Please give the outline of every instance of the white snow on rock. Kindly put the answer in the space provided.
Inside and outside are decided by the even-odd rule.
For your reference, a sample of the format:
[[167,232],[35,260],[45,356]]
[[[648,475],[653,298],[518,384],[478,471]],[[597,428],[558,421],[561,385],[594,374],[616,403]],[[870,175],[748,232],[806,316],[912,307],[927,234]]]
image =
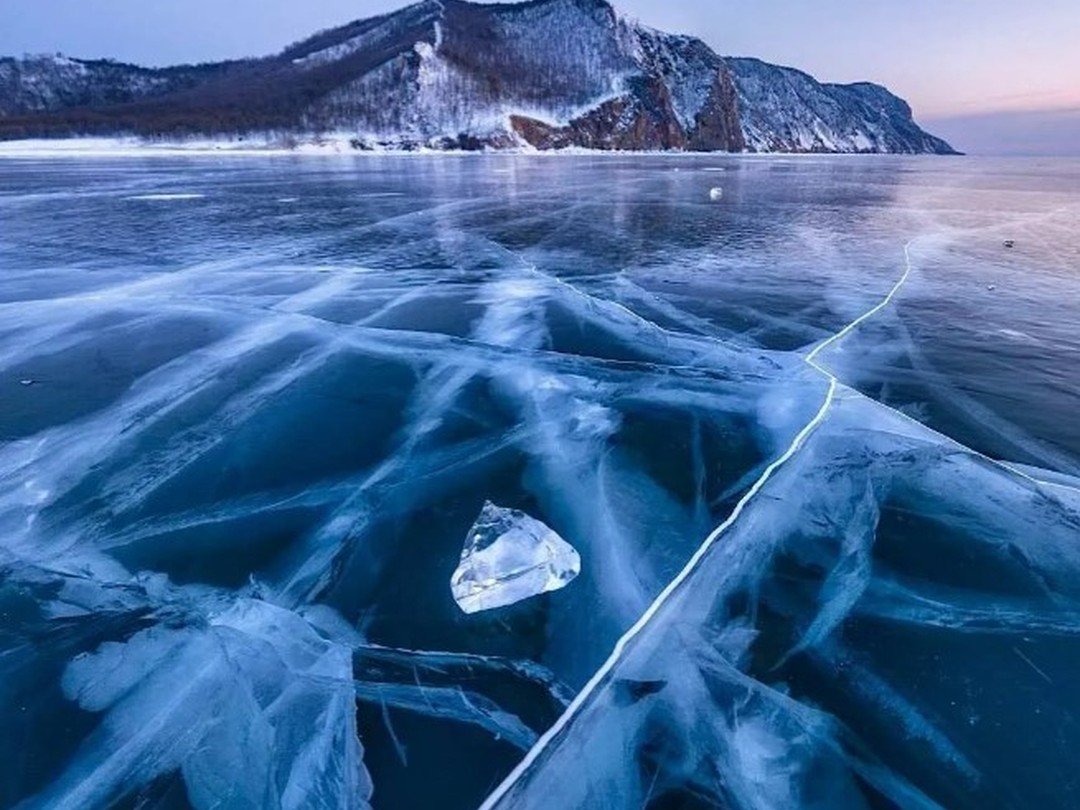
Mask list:
[[508,606],[541,594],[561,590],[580,574],[581,563],[579,553],[547,525],[518,510],[503,508],[488,501],[470,531],[462,552],[461,561],[450,580],[454,600],[465,613],[471,614]]
[[915,123],[910,106],[881,86],[865,82],[850,84],[822,83],[802,71],[749,58],[727,58],[726,63],[732,72],[738,96],[740,116],[747,149],[752,152],[925,153],[950,153],[949,145],[925,132]]

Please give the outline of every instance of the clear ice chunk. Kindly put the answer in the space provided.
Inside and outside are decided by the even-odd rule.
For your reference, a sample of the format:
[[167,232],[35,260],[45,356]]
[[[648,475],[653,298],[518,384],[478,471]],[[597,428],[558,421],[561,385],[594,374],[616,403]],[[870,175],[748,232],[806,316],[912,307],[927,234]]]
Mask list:
[[581,561],[577,550],[545,524],[520,511],[497,506],[488,501],[469,532],[462,553],[460,563],[451,578],[451,588],[455,600],[464,613],[471,614],[508,606],[541,594],[561,590],[580,574]]

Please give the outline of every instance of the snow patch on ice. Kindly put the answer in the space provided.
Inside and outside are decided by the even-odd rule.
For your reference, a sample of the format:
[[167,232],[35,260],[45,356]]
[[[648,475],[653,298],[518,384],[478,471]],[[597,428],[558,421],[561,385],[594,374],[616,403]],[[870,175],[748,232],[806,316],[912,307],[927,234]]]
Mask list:
[[154,193],[125,197],[124,199],[131,201],[180,201],[202,199],[207,195],[200,193]]

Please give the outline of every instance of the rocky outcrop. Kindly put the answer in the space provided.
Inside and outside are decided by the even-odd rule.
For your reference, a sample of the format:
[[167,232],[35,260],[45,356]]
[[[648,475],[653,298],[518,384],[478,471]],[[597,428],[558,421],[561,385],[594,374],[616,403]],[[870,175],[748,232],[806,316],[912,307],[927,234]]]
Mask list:
[[915,123],[910,106],[881,86],[867,83],[845,85],[820,83],[803,71],[769,64],[756,59],[729,58],[727,62],[736,84],[741,124],[748,150],[759,152],[808,152],[956,154],[949,144],[925,132]]
[[584,115],[574,119],[564,126],[554,126],[525,116],[511,115],[510,122],[513,132],[532,147],[543,150],[573,147],[600,150],[642,150],[657,151],[686,150],[688,142],[687,133],[680,127],[674,115],[669,92],[664,84],[655,79],[642,79],[635,91],[606,102]]
[[706,101],[696,117],[694,127],[689,136],[687,147],[694,151],[744,151],[746,144],[740,120],[737,93],[730,71],[724,71],[715,77]]

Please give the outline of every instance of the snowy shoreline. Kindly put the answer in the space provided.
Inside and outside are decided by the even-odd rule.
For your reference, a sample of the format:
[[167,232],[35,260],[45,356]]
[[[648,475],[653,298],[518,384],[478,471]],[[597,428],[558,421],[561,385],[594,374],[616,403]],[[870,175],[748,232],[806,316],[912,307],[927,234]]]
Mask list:
[[556,150],[539,150],[530,148],[471,150],[413,149],[395,148],[361,149],[351,146],[351,136],[334,135],[319,141],[309,141],[287,146],[276,140],[252,138],[247,140],[201,139],[155,142],[132,137],[49,139],[36,139],[0,141],[0,158],[35,159],[56,158],[202,156],[257,157],[280,156],[348,156],[365,157],[408,156],[423,157],[437,155],[456,157],[469,156],[602,156],[613,157],[636,156],[684,158],[727,157],[768,159],[778,158],[867,157],[920,157],[916,155],[892,153],[757,152],[721,152],[593,150],[576,147]]

